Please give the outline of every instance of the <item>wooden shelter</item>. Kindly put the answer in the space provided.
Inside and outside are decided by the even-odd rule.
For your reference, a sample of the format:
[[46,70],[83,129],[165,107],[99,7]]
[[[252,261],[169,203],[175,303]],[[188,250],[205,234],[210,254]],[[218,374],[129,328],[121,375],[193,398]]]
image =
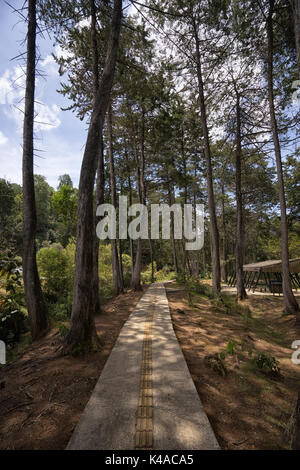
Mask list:
[[[245,288],[254,291],[259,287],[264,287],[265,291],[267,289],[272,293],[282,293],[282,260],[269,260],[269,261],[247,264],[243,266]],[[291,282],[294,289],[300,288],[300,258],[289,259],[289,261]],[[229,285],[232,287],[236,285],[236,275],[234,271],[229,280]]]

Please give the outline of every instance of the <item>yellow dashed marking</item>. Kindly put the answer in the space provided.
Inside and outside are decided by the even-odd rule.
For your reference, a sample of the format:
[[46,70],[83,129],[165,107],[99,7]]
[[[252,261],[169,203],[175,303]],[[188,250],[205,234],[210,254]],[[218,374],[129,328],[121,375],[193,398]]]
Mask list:
[[139,397],[136,424],[136,441],[135,448],[141,450],[141,449],[148,450],[153,449],[153,404],[152,381],[152,328],[153,314],[155,306],[156,297],[153,298],[146,320],[144,335],[142,357],[141,375]]

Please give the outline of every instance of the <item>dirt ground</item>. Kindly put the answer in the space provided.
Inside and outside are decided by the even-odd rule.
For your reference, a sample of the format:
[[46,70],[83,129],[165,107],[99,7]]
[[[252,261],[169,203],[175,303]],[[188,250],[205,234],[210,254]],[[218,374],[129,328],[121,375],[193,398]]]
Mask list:
[[57,450],[65,448],[72,433],[88,400],[122,327],[143,293],[130,292],[109,301],[103,307],[103,313],[96,318],[97,330],[103,345],[100,351],[82,358],[67,357],[55,358],[54,354],[60,341],[57,329],[53,329],[47,337],[35,343],[27,348],[24,354],[18,357],[10,364],[0,369],[0,449],[13,450],[36,450],[40,449]]
[[[222,449],[256,450],[289,449],[284,430],[295,405],[300,383],[300,366],[294,365],[291,360],[292,350],[291,345],[294,340],[300,340],[300,329],[294,326],[294,319],[290,316],[283,316],[283,298],[268,296],[252,296],[243,303],[249,307],[251,314],[243,316],[237,313],[226,313],[226,309],[213,307],[210,300],[203,296],[194,295],[189,299],[182,288],[173,284],[166,284],[167,294],[174,328],[199,395]],[[280,361],[280,378],[275,378],[254,366],[252,359],[258,351],[269,353]],[[207,365],[207,356],[222,352],[226,354],[224,363],[228,373],[223,376]],[[225,351],[229,340],[236,344],[235,354],[231,355]]]
[[[244,304],[250,308],[251,315],[242,316],[236,313],[226,313],[225,309],[214,306],[208,298],[194,295],[189,300],[183,289],[174,283],[165,283],[174,328],[198,392],[221,447],[225,449],[289,449],[284,434],[285,428],[295,403],[300,384],[300,367],[291,362],[291,343],[300,337],[300,330],[295,329],[293,317],[282,316],[283,303],[282,298],[267,296],[250,297]],[[123,325],[143,293],[129,292],[106,303],[101,314],[96,319],[97,330],[103,345],[101,351],[82,358],[64,357],[55,359],[54,354],[59,344],[59,336],[56,328],[44,339],[30,346],[9,365],[0,369],[0,449],[64,449],[77,423]],[[254,367],[248,353],[250,349],[269,353],[280,361],[281,376],[276,379]],[[217,353],[225,352],[229,339],[238,346],[233,355],[226,354],[224,362],[227,372],[226,376],[221,376],[207,365],[205,357]]]

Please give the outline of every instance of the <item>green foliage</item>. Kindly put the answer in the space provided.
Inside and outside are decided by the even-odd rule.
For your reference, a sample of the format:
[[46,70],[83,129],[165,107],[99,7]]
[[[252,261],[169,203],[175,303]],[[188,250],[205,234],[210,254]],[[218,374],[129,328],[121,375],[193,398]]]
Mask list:
[[77,214],[77,203],[78,189],[73,188],[71,178],[64,174],[61,178],[58,190],[52,195],[51,200],[53,209],[57,216],[57,219],[55,224],[56,228],[57,237],[61,244],[65,247],[71,238],[75,236],[76,232]]
[[251,317],[251,312],[249,306],[237,301],[235,297],[222,293],[217,296],[217,297],[212,299],[211,302],[213,308],[216,311],[230,315],[240,315],[246,320]]
[[143,272],[142,270],[141,277],[142,283],[146,284],[150,284],[152,282],[161,282],[175,279],[175,274],[170,267],[171,266],[165,265],[161,270],[157,270],[157,264],[154,260],[153,265],[154,277],[152,281],[152,266],[151,262]]
[[236,343],[231,340],[229,340],[226,346],[226,352],[230,355],[234,355],[236,353],[237,347]]
[[207,367],[211,368],[213,370],[218,374],[224,377],[227,375],[228,371],[225,362],[225,355],[222,351],[221,353],[216,353],[212,355],[205,356],[204,361]]
[[108,299],[113,296],[114,289],[113,284],[112,264],[111,257],[111,247],[110,243],[105,243],[100,240],[99,251],[99,282],[100,302],[103,303]]
[[256,368],[267,371],[271,373],[271,375],[278,376],[280,375],[279,361],[273,356],[268,353],[258,352],[255,356],[252,360],[252,361]]
[[37,261],[39,273],[45,294],[49,300],[56,301],[61,297],[67,294],[68,290],[70,287],[69,280],[67,274],[67,259],[63,247],[59,244],[54,244],[49,248],[41,248],[37,255]]
[[34,175],[35,200],[36,202],[37,228],[36,236],[39,247],[42,242],[48,238],[48,232],[52,226],[51,213],[51,195],[53,190],[47,182],[45,177],[40,175]]
[[184,275],[181,273],[179,273],[176,278],[177,282],[182,285],[184,286],[186,292],[191,294],[193,293],[206,297],[212,297],[212,292],[211,288],[208,284],[204,283],[198,278],[197,278],[190,276]]
[[12,221],[11,218],[12,218],[15,206],[15,193],[12,184],[8,182],[4,179],[0,177],[0,240],[7,240],[9,237],[9,229]]
[[61,300],[60,300],[56,303],[50,305],[50,312],[55,321],[63,321],[69,318],[71,314],[72,310],[72,292],[69,292],[65,298]]
[[66,337],[69,331],[69,328],[65,325],[62,323],[58,325],[58,331],[59,335],[62,339]]
[[24,313],[24,293],[21,280],[22,274],[19,257],[15,257],[11,251],[2,254],[0,261],[0,339],[12,347],[15,343],[19,341],[21,334],[28,330],[28,322],[27,317]]
[[66,319],[70,316],[72,309],[72,293],[74,278],[74,269],[75,243],[73,240],[65,249],[59,244],[54,244],[40,249],[37,255],[37,262],[43,290],[48,300],[51,316],[57,321],[62,321]]
[[8,345],[12,345],[19,341],[21,334],[28,330],[28,325],[27,318],[22,311],[17,309],[13,309],[13,302],[9,299],[1,304],[0,300],[0,340],[4,341]]
[[157,282],[159,282],[171,280],[175,280],[176,276],[175,272],[172,269],[169,265],[165,265],[161,270],[157,271],[155,271],[155,275],[154,275],[156,283]]
[[21,212],[22,208],[22,190],[21,186],[9,182],[2,178],[0,178],[0,249],[4,246],[3,252],[8,248],[15,249],[16,253],[21,253],[22,231],[22,216]]

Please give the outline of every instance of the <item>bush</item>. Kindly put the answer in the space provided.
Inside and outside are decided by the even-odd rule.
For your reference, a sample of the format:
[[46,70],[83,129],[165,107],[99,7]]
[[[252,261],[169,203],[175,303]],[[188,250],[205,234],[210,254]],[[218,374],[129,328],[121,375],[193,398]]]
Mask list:
[[65,325],[62,323],[58,325],[58,333],[61,338],[65,338],[67,335],[69,331],[69,328]]
[[212,355],[205,356],[204,358],[204,362],[206,366],[210,368],[216,372],[220,375],[224,377],[228,374],[227,368],[225,362],[225,354],[221,352],[222,353],[216,353]]
[[28,321],[26,316],[22,310],[24,307],[24,292],[21,280],[22,276],[22,269],[20,265],[21,261],[19,257],[15,257],[13,253],[9,251],[2,254],[0,262],[1,289],[0,300],[0,339],[6,343],[12,345],[17,342],[18,342],[22,333],[28,330]]
[[49,248],[42,248],[38,251],[37,260],[38,268],[44,292],[49,301],[56,301],[61,297],[67,295],[70,285],[70,281],[67,270],[68,261],[66,255],[62,246],[58,244],[54,244]]
[[50,307],[50,311],[53,318],[57,321],[63,321],[69,318],[71,314],[72,310],[72,293],[69,293],[64,300],[54,304]]
[[174,280],[176,277],[176,273],[171,270],[170,266],[166,265],[161,270],[156,272],[155,275],[155,280],[159,282],[170,280]]
[[0,340],[4,341],[7,344],[13,345],[14,343],[18,342],[22,333],[28,331],[28,322],[27,318],[22,311],[18,309],[14,309],[12,301],[8,300],[2,303],[0,309]]
[[209,285],[205,284],[206,283],[201,283],[200,279],[178,273],[176,279],[178,283],[184,286],[187,293],[194,293],[203,296],[207,297],[211,297],[212,295],[212,291]]
[[271,373],[271,375],[278,376],[280,375],[279,361],[273,356],[267,353],[259,352],[252,360],[253,364],[260,370],[264,370]]
[[[147,267],[141,274],[141,279],[142,283],[147,284],[151,283],[152,282],[152,267],[151,262]],[[154,260],[154,278],[153,280],[155,280],[155,273],[157,268],[156,263]]]
[[211,300],[212,306],[216,311],[223,312],[229,315],[237,314],[238,315],[242,315],[243,319],[247,319],[251,316],[251,312],[248,306],[244,305],[237,301],[235,297],[222,293],[215,298]]

